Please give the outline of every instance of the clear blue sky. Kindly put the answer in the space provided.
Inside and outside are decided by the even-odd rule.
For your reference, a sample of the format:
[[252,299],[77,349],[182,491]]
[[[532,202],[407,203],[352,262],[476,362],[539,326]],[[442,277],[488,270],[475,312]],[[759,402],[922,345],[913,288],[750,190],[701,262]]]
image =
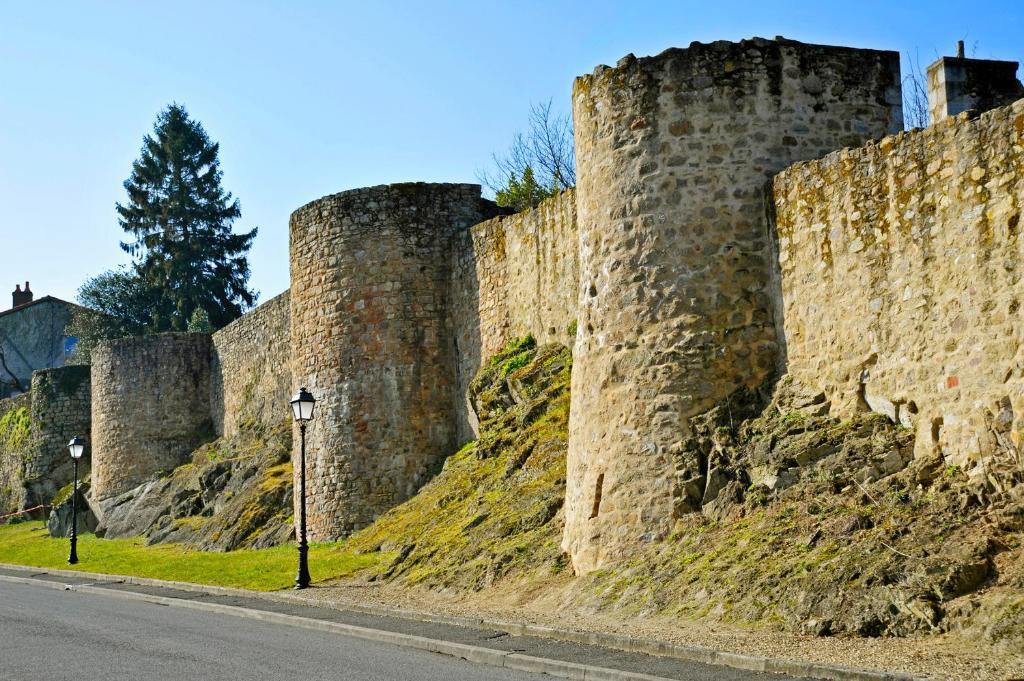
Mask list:
[[943,1],[851,2],[641,2],[350,2],[33,2],[0,0],[0,296],[0,309],[6,309],[15,283],[31,279],[34,292],[72,299],[83,279],[126,261],[113,205],[124,198],[122,184],[158,111],[172,101],[182,102],[220,144],[225,187],[240,199],[243,216],[236,229],[261,228],[251,254],[252,282],[265,300],[288,287],[287,220],[291,211],[312,199],[348,188],[400,181],[475,181],[475,173],[522,128],[530,103],[550,98],[567,111],[572,78],[630,53],[645,55],[696,41],[782,35],[796,40],[920,53],[923,64],[953,51],[956,39],[965,38],[969,57],[1024,60],[1024,3]]

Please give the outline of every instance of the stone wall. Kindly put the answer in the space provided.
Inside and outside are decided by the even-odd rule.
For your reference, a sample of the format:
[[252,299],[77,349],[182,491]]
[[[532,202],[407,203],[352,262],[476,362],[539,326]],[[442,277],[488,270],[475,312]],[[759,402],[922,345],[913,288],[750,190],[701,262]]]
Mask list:
[[631,55],[574,82],[573,101],[578,171],[577,196],[580,251],[580,308],[574,359],[564,546],[580,573],[635,550],[639,543],[666,535],[679,515],[699,508],[707,466],[689,443],[688,418],[705,411],[741,387],[758,385],[775,369],[778,359],[764,193],[767,178],[797,160],[819,157],[840,147],[857,145],[902,127],[898,53],[807,45],[785,40],[754,39],[735,43],[696,44],[639,60]]
[[24,476],[25,462],[31,452],[31,393],[25,393],[12,398],[0,399],[0,515],[13,513],[28,507],[24,485]]
[[[31,506],[50,502],[58,490],[73,481],[73,463],[67,447],[68,442],[77,435],[88,439],[91,431],[91,411],[90,366],[67,366],[60,368],[36,371],[32,374],[31,389],[31,404],[32,454],[26,461],[24,482],[28,495],[26,502]],[[80,476],[84,477],[90,470],[91,448],[87,446],[79,465]]]
[[483,360],[498,352],[510,338],[532,335],[541,343],[557,342],[572,347],[576,315],[578,277],[578,241],[574,190],[568,190],[530,210],[513,215],[493,218],[456,234],[452,242],[451,307],[451,329],[455,339],[457,399],[456,411],[458,439],[460,443],[476,437],[478,425],[467,397],[467,391]]
[[295,388],[305,385],[319,402],[308,432],[309,471],[307,493],[310,537],[315,540],[335,539],[371,522],[376,516],[412,495],[456,444],[454,348],[448,324],[449,245],[453,234],[482,221],[482,205],[478,185],[409,183],[352,190],[319,199],[293,212],[290,222],[291,296],[291,339]]
[[[0,400],[0,515],[50,503],[57,491],[72,481],[74,468],[67,449],[67,442],[76,435],[88,437],[90,430],[90,369],[86,366],[71,366],[33,372],[30,392],[11,399]],[[80,464],[80,474],[83,478],[90,470],[90,452],[88,448]]]
[[837,152],[817,161],[797,165],[775,178],[774,185],[789,372],[797,379],[825,390],[837,415],[870,408],[916,430],[916,456],[941,454],[947,462],[983,476],[1000,466],[1012,465],[1010,449],[1024,429],[1024,356],[1020,307],[1024,301],[1024,241],[1020,238],[1024,193],[1024,104],[1022,100],[974,119],[963,113],[922,131],[900,134],[862,148]]
[[100,500],[125,492],[152,476],[186,462],[195,447],[213,436],[210,402],[211,338],[205,334],[168,333],[157,335],[106,341],[98,345],[91,355],[93,496]]
[[266,302],[212,335],[211,404],[214,429],[217,434],[230,437],[237,434],[240,429],[268,427],[290,418],[289,398],[292,385],[290,346],[290,299],[288,290]]

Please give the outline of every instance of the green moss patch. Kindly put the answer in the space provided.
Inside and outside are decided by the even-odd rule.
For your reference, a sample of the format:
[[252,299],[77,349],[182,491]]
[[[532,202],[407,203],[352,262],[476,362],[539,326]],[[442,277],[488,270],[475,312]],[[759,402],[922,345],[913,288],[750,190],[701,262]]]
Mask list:
[[25,448],[29,441],[31,431],[29,407],[19,407],[6,412],[0,418],[0,448],[8,452],[13,452]]
[[470,394],[480,420],[480,440],[465,446],[445,462],[444,469],[411,500],[394,509],[351,538],[348,547],[374,555],[389,555],[375,570],[373,578],[436,588],[481,589],[503,578],[550,575],[565,567],[559,546],[562,527],[571,362],[570,350],[557,344],[538,348],[531,337],[511,341],[501,353],[490,360],[474,381]]

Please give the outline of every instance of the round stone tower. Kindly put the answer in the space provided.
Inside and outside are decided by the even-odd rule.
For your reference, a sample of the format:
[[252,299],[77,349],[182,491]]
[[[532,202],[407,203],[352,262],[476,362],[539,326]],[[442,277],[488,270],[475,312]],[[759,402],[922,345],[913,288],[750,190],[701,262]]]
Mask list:
[[614,68],[604,67],[575,81],[573,99],[578,174],[577,201],[580,242],[580,291],[578,333],[574,354],[564,547],[581,573],[636,550],[638,545],[667,535],[676,517],[700,509],[706,491],[707,459],[691,439],[689,419],[728,399],[738,388],[759,386],[773,371],[781,354],[774,318],[771,238],[767,228],[764,190],[768,177],[789,165],[902,128],[898,53],[807,45],[791,41],[754,39],[737,43],[696,44],[641,60],[629,55]]
[[[454,350],[447,327],[448,242],[454,230],[466,229],[482,219],[479,185],[408,183],[358,189],[324,197],[293,212],[290,222],[291,304],[291,342],[295,388],[306,386],[319,402],[307,432],[307,505],[310,539],[334,540],[372,522],[378,515],[411,496],[456,444],[454,409]],[[298,476],[298,432],[293,455]]]
[[213,436],[210,403],[210,336],[205,334],[166,333],[101,342],[91,354],[92,472],[92,493],[99,501],[126,492],[154,475],[187,462],[194,449]]

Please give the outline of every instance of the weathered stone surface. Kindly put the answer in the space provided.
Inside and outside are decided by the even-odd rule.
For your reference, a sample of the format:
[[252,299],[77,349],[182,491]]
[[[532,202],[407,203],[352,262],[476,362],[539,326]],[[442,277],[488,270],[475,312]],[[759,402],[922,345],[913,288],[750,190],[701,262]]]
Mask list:
[[99,500],[123,494],[160,472],[166,472],[187,461],[194,449],[214,436],[211,417],[210,336],[202,334],[167,333],[150,336],[103,341],[92,352],[92,418],[93,494]]
[[29,507],[24,481],[25,462],[32,452],[31,423],[31,396],[29,392],[12,398],[0,399],[0,515],[6,515]]
[[498,354],[487,359],[470,387],[470,398],[480,419],[480,438],[446,459],[443,470],[411,499],[384,514],[373,525],[353,535],[346,547],[360,551],[388,551],[397,554],[391,561],[382,561],[370,579],[448,590],[478,590],[514,579],[553,575],[564,570],[566,561],[557,544],[562,528],[571,352],[561,344],[538,345],[529,338],[507,343]]
[[293,540],[292,502],[291,431],[287,420],[280,419],[273,427],[245,427],[230,437],[220,438],[199,448],[187,463],[162,476],[156,476],[121,494],[92,501],[101,519],[95,533],[108,538],[142,536],[150,543],[175,542],[206,550],[228,550],[271,546]]
[[381,513],[411,496],[429,478],[431,468],[456,448],[454,347],[448,321],[449,244],[453,235],[479,222],[483,216],[479,185],[410,183],[359,189],[324,197],[293,212],[290,223],[291,293],[291,341],[295,387],[306,386],[318,400],[316,418],[308,425],[309,483],[307,489],[310,538],[317,540],[336,539],[368,524]]
[[[33,453],[25,462],[25,484],[29,494],[27,501],[30,505],[49,503],[58,490],[73,480],[74,463],[69,454],[67,444],[72,437],[79,436],[88,438],[91,428],[91,397],[90,366],[67,366],[59,368],[35,371],[32,377],[32,408],[31,412]],[[79,475],[83,478],[89,474],[91,463],[91,449],[88,445],[79,463]]]
[[499,352],[507,339],[531,335],[540,343],[560,343],[569,347],[574,344],[579,281],[575,191],[570,189],[541,203],[538,207],[512,215],[493,218],[454,235],[451,247],[450,316],[456,351],[457,436],[460,443],[477,436],[479,425],[467,400],[468,386],[481,367],[482,360]]
[[[49,504],[57,490],[72,481],[73,462],[68,453],[67,442],[75,435],[88,436],[90,429],[90,369],[86,366],[68,366],[36,371],[32,376],[30,392],[11,399],[0,400],[0,515]],[[90,466],[90,448],[79,462],[81,476],[88,474]],[[46,510],[32,512],[29,517],[46,517]]]
[[292,393],[290,338],[290,297],[287,291],[262,304],[212,335],[211,404],[214,431],[220,436],[233,437],[243,429],[258,425],[265,427],[276,425],[291,414],[289,403]]
[[796,379],[826,391],[834,413],[844,417],[862,408],[860,393],[872,409],[916,431],[916,453],[922,460],[941,455],[947,465],[978,473],[979,494],[1006,489],[1013,466],[1017,466],[1024,413],[1024,379],[1020,308],[1024,295],[1019,229],[1024,192],[1024,101],[972,118],[965,113],[921,131],[905,132],[858,149],[836,152],[823,159],[794,166],[775,178],[774,190],[784,306],[783,315],[789,371]]
[[[580,242],[579,328],[575,350],[564,545],[577,572],[585,572],[636,550],[639,545],[667,534],[677,516],[699,509],[706,462],[687,448],[689,421],[741,387],[757,387],[780,362],[770,271],[773,254],[766,219],[764,188],[767,178],[792,163],[881,136],[902,127],[897,53],[806,45],[791,41],[754,39],[737,43],[698,44],[645,59],[626,57],[614,68],[602,67],[575,82],[573,96],[578,172],[577,201]],[[603,480],[602,513],[590,515],[599,480]]]
[[[913,636],[968,629],[976,636],[1019,651],[1024,632],[1003,624],[1017,622],[1024,572],[1018,537],[1024,522],[1024,498],[1007,492],[982,505],[971,497],[969,478],[955,469],[946,469],[923,484],[912,456],[913,434],[881,415],[862,410],[846,420],[814,413],[816,389],[786,378],[768,395],[735,393],[728,402],[691,419],[695,447],[713,462],[709,478],[731,478],[700,512],[677,519],[672,535],[607,568],[573,581],[574,602],[626,612],[779,624],[814,635]],[[1024,489],[1024,479],[1014,489]]]

